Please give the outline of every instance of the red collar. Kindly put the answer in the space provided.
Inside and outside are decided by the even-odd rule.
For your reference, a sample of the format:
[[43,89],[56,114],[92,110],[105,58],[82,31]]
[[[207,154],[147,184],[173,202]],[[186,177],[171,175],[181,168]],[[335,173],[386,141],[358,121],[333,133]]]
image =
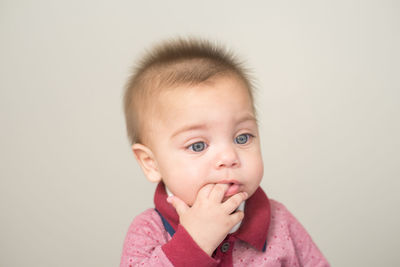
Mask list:
[[[235,237],[251,245],[261,251],[264,249],[270,222],[270,204],[268,198],[262,189],[258,187],[254,194],[246,201],[245,208],[245,216],[239,230],[232,234]],[[175,230],[176,230],[179,223],[179,217],[172,205],[166,201],[167,195],[164,184],[160,182],[157,187],[155,192],[154,199],[155,207]]]

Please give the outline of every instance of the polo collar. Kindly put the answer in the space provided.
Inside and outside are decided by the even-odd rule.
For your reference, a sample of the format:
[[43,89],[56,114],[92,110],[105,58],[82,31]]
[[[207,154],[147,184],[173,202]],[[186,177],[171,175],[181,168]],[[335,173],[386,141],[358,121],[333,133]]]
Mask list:
[[[245,216],[239,229],[235,233],[229,234],[249,244],[260,251],[264,251],[270,222],[270,215],[271,215],[269,199],[261,188],[262,187],[258,187],[254,194],[250,198],[246,200],[245,211],[244,209]],[[160,182],[155,190],[154,201],[156,209],[175,231],[177,229],[179,222],[179,217],[173,206],[166,201],[167,197],[168,197],[163,182]]]

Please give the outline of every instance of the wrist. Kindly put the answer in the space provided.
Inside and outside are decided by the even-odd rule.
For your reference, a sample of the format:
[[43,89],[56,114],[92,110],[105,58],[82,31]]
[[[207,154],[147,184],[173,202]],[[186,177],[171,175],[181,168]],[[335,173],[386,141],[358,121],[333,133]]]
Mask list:
[[215,245],[215,241],[209,239],[209,235],[203,236],[205,235],[201,235],[201,231],[199,231],[188,229],[184,226],[183,226],[196,244],[208,255],[211,256],[216,248],[218,247],[219,243]]
[[181,224],[177,226],[177,230],[171,240],[162,246],[162,250],[174,266],[196,266],[213,267],[217,266],[218,262],[209,255],[195,242],[193,238],[185,228]]

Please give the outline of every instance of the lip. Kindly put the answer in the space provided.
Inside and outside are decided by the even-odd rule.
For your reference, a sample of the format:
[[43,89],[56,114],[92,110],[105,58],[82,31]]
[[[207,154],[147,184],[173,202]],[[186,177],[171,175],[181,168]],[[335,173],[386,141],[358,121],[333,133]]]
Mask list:
[[242,185],[236,180],[223,180],[218,183],[225,184],[229,184],[229,187],[225,193],[224,198],[226,198],[236,194],[240,192],[242,188]]
[[235,180],[236,179],[233,179],[229,180],[222,180],[217,183],[224,184],[240,184],[239,181]]

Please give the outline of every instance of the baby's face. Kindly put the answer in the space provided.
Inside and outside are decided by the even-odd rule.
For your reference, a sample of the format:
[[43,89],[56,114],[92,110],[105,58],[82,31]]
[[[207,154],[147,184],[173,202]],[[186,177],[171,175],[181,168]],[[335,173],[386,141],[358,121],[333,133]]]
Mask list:
[[208,184],[227,183],[231,185],[226,193],[225,198],[237,193],[246,191],[250,197],[258,187],[263,175],[263,164],[261,155],[258,129],[250,98],[245,86],[239,79],[230,77],[221,77],[198,85],[175,88],[160,95],[161,105],[161,118],[153,121],[151,128],[150,147],[154,155],[164,183],[170,191],[191,206],[194,202],[198,192],[202,187]]

